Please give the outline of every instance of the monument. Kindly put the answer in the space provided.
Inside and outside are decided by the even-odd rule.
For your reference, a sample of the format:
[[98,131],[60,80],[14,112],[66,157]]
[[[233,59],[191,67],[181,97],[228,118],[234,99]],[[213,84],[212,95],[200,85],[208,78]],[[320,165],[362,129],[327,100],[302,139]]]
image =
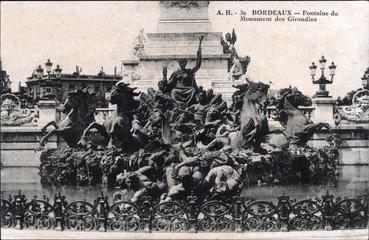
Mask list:
[[[126,79],[116,82],[107,97],[111,108],[98,108],[96,98],[87,85],[67,90],[64,104],[55,108],[52,91],[40,98],[38,111],[40,127],[24,128],[17,126],[0,131],[2,166],[6,169],[0,173],[11,183],[21,183],[21,185],[9,185],[9,190],[1,191],[1,228],[94,231],[106,232],[111,237],[111,231],[151,233],[149,232],[227,232],[324,230],[362,228],[368,227],[367,175],[356,180],[356,175],[348,175],[357,183],[363,179],[362,189],[351,191],[339,162],[343,158],[364,163],[368,158],[368,128],[364,129],[369,111],[368,69],[363,78],[363,87],[349,94],[336,105],[324,86],[333,82],[335,64],[329,66],[331,81],[324,76],[325,62],[324,56],[319,62],[322,74],[318,81],[314,79],[317,66],[311,65],[313,82],[321,88],[313,99],[292,86],[280,89],[271,94],[269,84],[251,81],[245,77],[250,57],[240,57],[235,49],[237,37],[234,30],[223,38],[221,33],[214,32],[207,16],[209,1],[160,1],[161,15],[156,32],[145,34],[143,28],[135,40],[131,57],[123,61]],[[2,97],[2,117],[20,116],[19,99],[5,93]],[[54,203],[45,194],[43,199],[25,197],[30,193],[34,195],[41,192],[54,193]],[[38,78],[31,81],[50,81],[51,70],[45,80],[40,67]],[[350,198],[334,198],[331,191],[347,193]],[[40,180],[40,188],[29,187],[30,180]],[[13,194],[17,186],[29,192],[23,195],[21,190],[6,199],[8,193]],[[333,121],[334,110],[339,117],[335,118],[336,128],[324,121]],[[275,202],[268,195],[275,195],[281,193]],[[270,115],[279,126],[270,125]],[[79,67],[73,77],[81,78]],[[297,196],[310,197],[304,200],[295,200]],[[33,168],[32,172],[22,170],[25,166]],[[54,115],[59,112],[63,113],[60,120]],[[312,200],[311,195],[319,193],[318,198]],[[315,116],[315,123],[310,117],[314,110]],[[106,77],[102,68],[99,77]],[[345,121],[353,124],[347,128]],[[225,103],[231,98],[232,105]],[[45,66],[52,67],[49,60]],[[98,196],[95,191],[103,191]]]
[[196,80],[197,84],[205,89],[211,89],[222,94],[224,100],[229,101],[231,96],[234,91],[232,87],[232,81],[229,77],[229,72],[232,66],[235,51],[231,51],[234,44],[231,39],[227,39],[230,44],[223,40],[221,32],[215,32],[208,17],[208,11],[209,1],[160,1],[160,17],[157,24],[157,28],[156,32],[150,33],[145,33],[142,29],[135,41],[131,56],[122,60],[123,78],[141,91],[146,91],[147,87],[152,87],[156,88],[157,84],[162,78],[161,72],[163,66],[167,67],[169,74],[177,70],[179,66],[177,61],[181,59],[187,59],[189,68],[195,66],[199,37],[204,36],[202,44],[202,66],[196,74]]

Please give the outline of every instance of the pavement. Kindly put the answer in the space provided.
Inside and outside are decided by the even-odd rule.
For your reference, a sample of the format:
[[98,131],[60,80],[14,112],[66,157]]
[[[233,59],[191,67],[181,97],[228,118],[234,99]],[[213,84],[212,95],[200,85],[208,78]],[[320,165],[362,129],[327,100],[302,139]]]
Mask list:
[[1,239],[45,239],[49,240],[58,239],[58,240],[65,239],[119,239],[123,240],[127,239],[135,239],[172,240],[192,239],[201,240],[209,240],[214,239],[218,240],[222,239],[233,240],[269,240],[273,239],[284,240],[302,240],[319,239],[326,240],[330,239],[335,240],[368,240],[368,229],[350,230],[318,231],[277,232],[255,232],[233,233],[138,233],[116,232],[97,232],[93,231],[89,232],[71,231],[61,231],[63,232],[44,230],[18,230],[1,228]]

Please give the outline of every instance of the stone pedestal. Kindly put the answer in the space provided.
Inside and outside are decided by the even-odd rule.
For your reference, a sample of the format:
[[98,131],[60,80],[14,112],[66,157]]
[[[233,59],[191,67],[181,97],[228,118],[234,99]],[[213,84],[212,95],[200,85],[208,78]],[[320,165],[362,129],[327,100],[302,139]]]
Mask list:
[[196,73],[196,83],[206,89],[212,88],[215,92],[222,93],[223,99],[230,100],[232,94],[235,90],[232,86],[232,81],[228,79],[228,62],[231,58],[231,54],[224,54],[221,42],[222,33],[214,31],[208,17],[208,1],[160,1],[161,14],[157,25],[157,31],[153,33],[145,33],[146,37],[143,50],[140,54],[122,59],[123,78],[133,86],[144,92],[150,87],[157,89],[158,82],[163,78],[162,73],[162,65],[167,66],[168,72],[168,77],[179,68],[178,60],[183,58],[187,59],[187,68],[193,68],[195,65],[199,43],[199,37],[204,36],[202,44],[202,62],[201,67]]
[[352,125],[346,125],[334,126],[329,130],[323,129],[315,133],[311,139],[309,140],[308,145],[314,147],[319,147],[328,146],[327,137],[332,134],[337,134],[342,142],[338,147],[339,155],[338,159],[340,164],[357,165],[369,165],[369,126],[362,124],[357,124],[356,126]]
[[[13,186],[8,184],[21,184],[26,183],[39,184],[40,180],[38,175],[40,163],[40,158],[41,152],[34,150],[39,147],[39,143],[43,135],[41,132],[39,127],[1,127],[0,136],[0,157],[2,166],[1,173],[1,184],[4,184],[4,188]],[[57,148],[57,143],[58,139],[56,135],[52,135],[48,140],[47,147],[48,149]]]
[[188,32],[208,32],[212,31],[212,27],[208,17],[208,9],[209,1],[160,1],[160,18],[157,27],[157,32],[162,32],[166,33],[173,32],[183,33]]
[[334,124],[333,111],[335,100],[328,96],[329,97],[314,97],[312,100],[314,109],[313,120],[315,123],[318,122],[326,122],[330,124]]
[[57,104],[55,100],[40,100],[38,104],[39,112],[39,119],[38,126],[44,127],[43,126],[46,124],[51,121],[55,121],[56,119],[56,106]]

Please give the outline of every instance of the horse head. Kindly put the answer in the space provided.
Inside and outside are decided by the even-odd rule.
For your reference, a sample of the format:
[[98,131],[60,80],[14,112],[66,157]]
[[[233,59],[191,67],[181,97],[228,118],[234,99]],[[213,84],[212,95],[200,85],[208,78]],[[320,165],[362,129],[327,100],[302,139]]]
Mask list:
[[267,100],[267,96],[269,88],[269,85],[261,82],[257,82],[247,81],[249,82],[248,87],[245,93],[244,100],[246,99],[250,100],[254,103],[259,103],[257,104],[263,105]]
[[69,113],[79,105],[77,98],[77,92],[76,92],[72,91],[74,92],[69,92],[65,101],[62,107],[62,111],[64,114],[68,114]]
[[286,100],[293,106],[296,108],[298,108],[300,106],[311,106],[312,102],[311,98],[303,94],[296,88],[295,87],[293,88],[289,87],[291,88],[285,88],[280,90],[279,93],[278,105],[277,108],[282,109],[283,109],[283,106]]
[[112,104],[118,104],[118,109],[120,108],[125,110],[123,111],[130,111],[139,107],[139,102],[134,99],[134,97],[138,96],[141,94],[134,92],[137,88],[132,88],[128,86],[130,85],[125,83],[121,81],[116,84],[115,88],[113,88],[111,95],[111,100],[110,100]]
[[233,95],[231,99],[236,101],[241,99],[246,100],[250,100],[254,103],[256,102],[260,103],[267,100],[267,94],[270,86],[261,82],[254,82],[247,79],[247,83],[241,84],[242,85],[232,86],[238,89]]

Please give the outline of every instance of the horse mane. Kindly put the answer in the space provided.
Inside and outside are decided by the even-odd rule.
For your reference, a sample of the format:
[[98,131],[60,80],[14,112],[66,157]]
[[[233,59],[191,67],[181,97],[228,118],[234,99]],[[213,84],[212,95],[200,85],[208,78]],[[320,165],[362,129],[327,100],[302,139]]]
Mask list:
[[[120,85],[116,86],[112,89],[111,96],[111,102],[112,104],[116,104],[121,102],[126,104],[126,106],[129,106],[131,110],[137,109],[139,106],[140,104],[141,103],[133,98],[140,95],[141,94],[134,91],[138,88],[132,88],[128,86],[129,84],[126,85]],[[123,99],[124,101],[121,100]]]
[[288,96],[292,93],[292,89],[290,88],[282,88],[278,93],[280,97],[278,99],[277,97],[276,106],[277,110],[279,111],[283,110],[284,106],[284,103],[287,97]]
[[237,95],[239,95],[242,97],[245,95],[250,95],[259,91],[262,92],[267,93],[270,86],[270,85],[262,83],[261,81],[257,82],[251,81],[247,79],[247,83],[245,83],[237,85],[233,85],[233,87],[239,89],[237,90],[236,90],[232,96],[232,98]]

